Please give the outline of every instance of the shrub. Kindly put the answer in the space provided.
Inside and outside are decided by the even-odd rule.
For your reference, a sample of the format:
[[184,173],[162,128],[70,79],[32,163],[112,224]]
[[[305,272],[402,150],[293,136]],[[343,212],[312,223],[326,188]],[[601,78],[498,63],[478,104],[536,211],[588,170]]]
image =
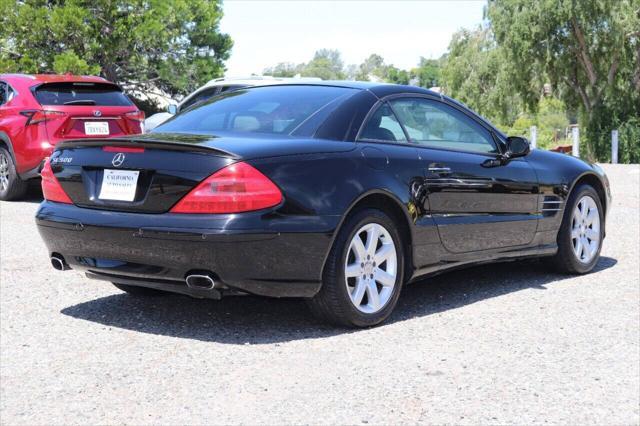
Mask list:
[[640,163],[640,118],[634,117],[621,124],[618,129],[619,131],[619,152],[618,157],[620,163]]

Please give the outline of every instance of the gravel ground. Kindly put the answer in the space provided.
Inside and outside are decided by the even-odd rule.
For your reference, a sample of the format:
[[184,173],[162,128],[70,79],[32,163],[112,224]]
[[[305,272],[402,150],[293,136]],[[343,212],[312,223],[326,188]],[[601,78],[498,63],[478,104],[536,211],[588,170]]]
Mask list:
[[640,166],[605,166],[613,187],[614,202],[601,259],[594,274],[572,278],[551,273],[536,261],[479,267],[443,275],[405,289],[394,315],[384,326],[360,331],[332,329],[311,319],[302,301],[236,297],[216,302],[175,296],[144,300],[132,298],[106,284],[85,279],[79,272],[56,273],[49,265],[47,253],[34,225],[37,195],[29,202],[1,203],[0,368],[0,420],[2,424],[93,424],[310,423],[386,424],[390,423],[519,424],[639,424],[640,328],[639,214]]

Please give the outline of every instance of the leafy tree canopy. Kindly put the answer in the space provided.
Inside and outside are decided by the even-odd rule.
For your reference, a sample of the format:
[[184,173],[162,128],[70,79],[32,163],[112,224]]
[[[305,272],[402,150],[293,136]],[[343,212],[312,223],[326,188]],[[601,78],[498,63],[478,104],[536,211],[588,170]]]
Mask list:
[[377,54],[372,54],[367,58],[365,59],[363,63],[359,66],[356,74],[354,79],[361,81],[369,81],[370,77],[373,76],[379,79],[385,78],[387,73],[387,67],[384,62],[384,58]]
[[263,70],[263,74],[272,76],[277,77],[286,77],[290,78],[295,76],[300,73],[299,67],[292,63],[288,62],[282,62],[272,67],[266,68]]
[[272,67],[264,68],[263,74],[278,77],[293,77],[297,75],[305,77],[317,77],[327,80],[335,80],[346,79],[362,81],[368,81],[373,80],[401,84],[408,84],[413,76],[411,72],[399,69],[390,64],[386,64],[383,57],[377,54],[372,54],[360,65],[345,65],[338,50],[326,49],[316,51],[311,61],[307,63],[295,64],[287,62],[279,63]]
[[368,81],[373,79],[377,81],[380,81],[399,84],[409,84],[410,77],[410,73],[407,71],[399,69],[390,64],[386,64],[383,57],[377,54],[371,54],[365,61],[356,68],[354,79],[361,81]]
[[429,88],[432,87],[438,87],[442,85],[441,77],[442,59],[427,59],[421,56],[418,67],[411,70],[411,74],[415,76],[418,80],[418,86]]
[[522,106],[518,96],[514,95],[513,83],[507,73],[509,65],[505,60],[503,53],[497,46],[490,28],[479,27],[474,30],[463,29],[454,34],[449,46],[449,51],[443,62],[441,73],[441,79],[445,93],[469,105],[481,114],[504,123],[511,123],[515,120],[518,113],[522,111]]
[[347,78],[347,73],[339,51],[330,49],[321,49],[316,51],[312,60],[307,63],[295,64],[288,62],[283,62],[263,70],[263,74],[278,77],[293,77],[297,75],[305,77],[317,77],[326,80],[338,80]]
[[315,52],[313,59],[303,67],[300,74],[306,77],[318,77],[324,80],[335,80],[344,79],[346,76],[343,69],[344,65],[339,51],[330,49],[322,49]]
[[591,158],[604,158],[609,145],[607,135],[612,127],[640,114],[640,0],[540,0],[533,2],[526,0],[490,0],[488,4],[488,16],[498,44],[502,49],[510,66],[509,79],[530,108],[536,108],[542,84],[549,80],[569,108],[577,108],[581,113],[581,125],[586,128],[587,152]]
[[228,35],[219,32],[219,23],[222,16],[221,0],[70,0],[62,1],[40,0],[0,0],[0,72],[100,74],[130,90],[148,93],[158,89],[170,95],[189,92],[208,80],[223,75],[225,61],[229,57],[232,41]]

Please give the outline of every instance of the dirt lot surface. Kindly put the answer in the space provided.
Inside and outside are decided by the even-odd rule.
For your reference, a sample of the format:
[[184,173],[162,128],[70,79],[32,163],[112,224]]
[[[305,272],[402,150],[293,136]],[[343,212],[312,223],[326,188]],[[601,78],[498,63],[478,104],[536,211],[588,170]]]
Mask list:
[[1,203],[0,342],[0,419],[3,424],[141,424],[262,423],[361,424],[406,423],[503,424],[639,424],[640,229],[639,220],[640,167],[636,166],[604,166],[612,183],[614,200],[601,259],[594,273],[583,276],[563,276],[547,271],[539,261],[478,267],[439,276],[406,288],[392,319],[380,327],[359,331],[335,329],[314,321],[302,301],[236,297],[217,302],[176,296],[150,299],[131,298],[108,284],[87,280],[79,271],[57,272],[50,267],[47,253],[34,224],[38,193],[27,202]]

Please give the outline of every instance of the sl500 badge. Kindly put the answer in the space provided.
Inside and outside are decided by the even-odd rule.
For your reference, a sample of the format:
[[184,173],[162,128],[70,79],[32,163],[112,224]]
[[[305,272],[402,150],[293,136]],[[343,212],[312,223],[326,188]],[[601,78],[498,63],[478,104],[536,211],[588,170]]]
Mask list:
[[55,157],[51,159],[51,163],[71,163],[72,161],[72,157]]

